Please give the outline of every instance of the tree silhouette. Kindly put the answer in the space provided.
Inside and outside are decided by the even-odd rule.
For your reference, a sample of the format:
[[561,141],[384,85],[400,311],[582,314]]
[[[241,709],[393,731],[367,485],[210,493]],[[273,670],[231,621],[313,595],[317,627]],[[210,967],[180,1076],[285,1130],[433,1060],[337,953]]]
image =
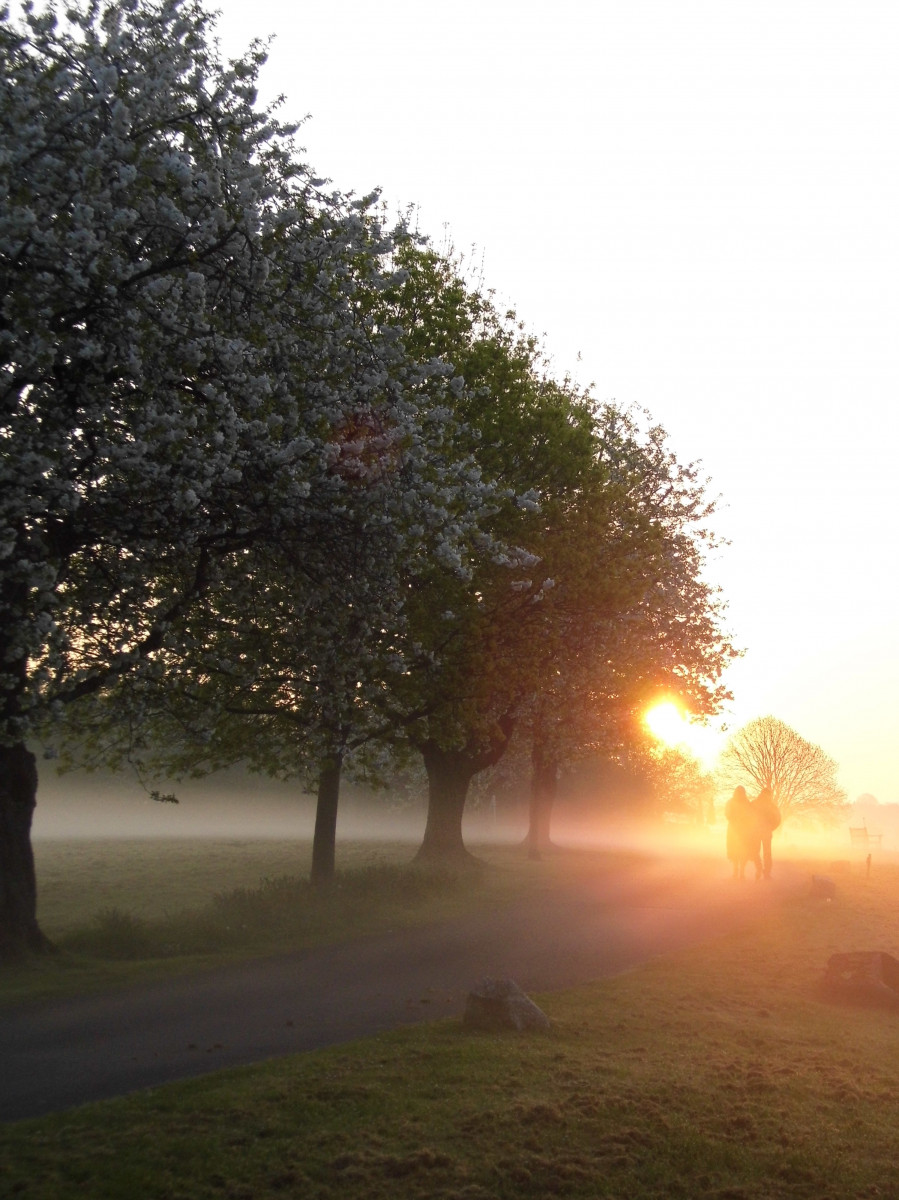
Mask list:
[[838,765],[817,745],[806,740],[783,721],[769,715],[751,721],[731,737],[722,753],[719,766],[722,781],[728,788],[741,784],[749,788],[771,788],[783,818],[807,815],[819,817],[834,817],[846,802],[846,794],[837,781]]

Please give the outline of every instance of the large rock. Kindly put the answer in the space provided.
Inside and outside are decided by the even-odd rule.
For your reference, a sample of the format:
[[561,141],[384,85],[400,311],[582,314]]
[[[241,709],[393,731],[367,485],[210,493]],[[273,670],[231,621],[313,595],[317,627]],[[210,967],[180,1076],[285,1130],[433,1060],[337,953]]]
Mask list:
[[899,1009],[899,960],[885,952],[856,951],[833,954],[828,961],[823,982],[823,989],[830,997],[860,1004]]
[[497,1031],[506,1029],[525,1030],[548,1030],[551,1026],[549,1020],[539,1007],[531,1001],[512,979],[485,979],[468,995],[463,1021],[466,1026],[480,1030]]

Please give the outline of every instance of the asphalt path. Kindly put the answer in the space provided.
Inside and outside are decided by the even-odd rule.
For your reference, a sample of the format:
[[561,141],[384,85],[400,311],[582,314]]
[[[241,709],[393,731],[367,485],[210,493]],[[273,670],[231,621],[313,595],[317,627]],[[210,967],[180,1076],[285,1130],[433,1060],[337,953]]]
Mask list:
[[219,969],[120,991],[14,1008],[0,1016],[0,1121],[8,1122],[61,1110],[233,1066],[356,1040],[413,1022],[461,1016],[468,993],[483,977],[512,978],[529,994],[553,992],[620,972],[646,960],[745,927],[806,883],[806,876],[782,867],[773,883],[734,882],[723,864],[693,859],[674,863],[648,862],[469,917]]

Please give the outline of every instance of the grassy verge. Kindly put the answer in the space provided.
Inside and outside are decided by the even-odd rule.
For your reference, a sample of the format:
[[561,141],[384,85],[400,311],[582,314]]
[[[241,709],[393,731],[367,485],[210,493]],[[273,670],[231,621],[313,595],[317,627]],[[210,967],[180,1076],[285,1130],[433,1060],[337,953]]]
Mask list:
[[0,1006],[46,997],[69,995],[210,967],[227,962],[290,951],[452,917],[541,888],[552,887],[560,872],[592,871],[628,860],[626,855],[566,855],[566,861],[529,862],[519,848],[506,846],[474,847],[481,867],[457,872],[417,868],[411,861],[415,848],[406,843],[348,843],[341,846],[336,884],[324,892],[312,890],[307,881],[312,849],[308,842],[113,840],[38,843],[36,851],[40,891],[39,922],[61,953],[0,974]]
[[472,1035],[455,1019],[383,1036],[354,1045],[228,1072],[0,1130],[0,1194],[40,1200],[140,1195],[148,1200],[307,1198],[490,1200],[550,1196],[758,1200],[783,1197],[810,1200],[899,1195],[896,1118],[899,1101],[899,1043],[895,1013],[832,1007],[815,990],[824,962],[834,950],[873,948],[899,953],[895,914],[899,900],[899,869],[884,866],[871,876],[846,874],[833,904],[802,894],[746,932],[655,961],[634,972],[570,992],[536,997],[553,1021],[553,1033],[540,1037]]

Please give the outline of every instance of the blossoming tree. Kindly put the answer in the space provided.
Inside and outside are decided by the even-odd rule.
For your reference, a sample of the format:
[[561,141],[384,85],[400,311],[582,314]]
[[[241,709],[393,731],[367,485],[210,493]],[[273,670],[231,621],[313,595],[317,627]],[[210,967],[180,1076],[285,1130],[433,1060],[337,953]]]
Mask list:
[[[196,0],[72,0],[63,19],[27,8],[18,24],[5,11],[0,22],[0,754],[0,959],[47,947],[35,916],[36,890],[30,836],[38,774],[28,738],[73,702],[96,694],[127,673],[158,670],[195,632],[212,595],[240,579],[240,556],[282,540],[297,563],[296,580],[311,594],[345,567],[356,480],[372,470],[370,451],[412,463],[426,458],[421,372],[407,373],[401,344],[367,317],[361,297],[387,285],[379,267],[389,244],[365,204],[334,194],[299,160],[291,129],[256,104],[255,80],[265,55],[257,44],[240,60],[223,64],[211,39],[212,17]],[[451,521],[437,543],[449,561],[455,554]],[[353,432],[377,413],[377,437]],[[443,504],[438,486],[431,507]]]

